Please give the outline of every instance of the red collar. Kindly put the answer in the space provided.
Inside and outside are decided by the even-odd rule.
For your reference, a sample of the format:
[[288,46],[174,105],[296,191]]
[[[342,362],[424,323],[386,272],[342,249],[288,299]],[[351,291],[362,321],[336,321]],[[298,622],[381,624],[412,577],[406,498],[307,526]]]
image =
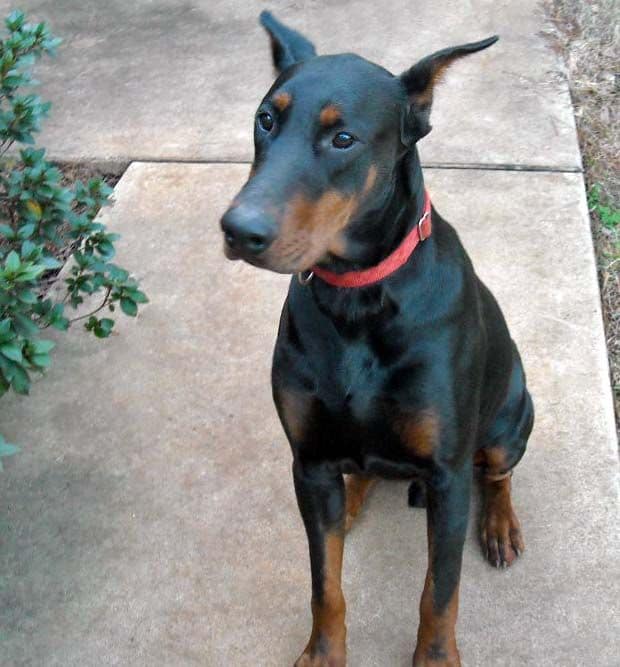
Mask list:
[[378,264],[371,268],[359,271],[354,271],[338,274],[315,266],[311,269],[312,273],[331,285],[338,287],[356,288],[363,287],[381,281],[405,264],[419,243],[429,237],[432,231],[431,214],[431,203],[429,194],[426,190],[423,214],[419,221],[392,253]]

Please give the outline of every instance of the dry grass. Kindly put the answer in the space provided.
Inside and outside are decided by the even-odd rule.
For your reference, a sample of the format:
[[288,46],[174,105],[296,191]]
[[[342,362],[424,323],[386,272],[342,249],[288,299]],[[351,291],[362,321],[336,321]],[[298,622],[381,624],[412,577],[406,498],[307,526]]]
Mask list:
[[[591,222],[597,257],[605,324],[616,410],[616,423],[620,433],[620,224],[612,222],[602,207],[617,211],[620,207],[620,2],[616,0],[587,1],[583,0],[544,0],[551,23],[550,34],[563,52],[566,61],[580,144],[583,156],[586,182],[591,206]],[[594,202],[593,189],[600,191],[599,204]]]

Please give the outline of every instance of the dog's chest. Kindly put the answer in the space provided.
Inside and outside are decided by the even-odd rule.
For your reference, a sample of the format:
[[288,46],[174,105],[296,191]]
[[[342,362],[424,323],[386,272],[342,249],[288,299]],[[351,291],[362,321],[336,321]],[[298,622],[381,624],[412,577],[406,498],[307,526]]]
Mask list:
[[354,421],[361,425],[367,423],[374,411],[373,406],[376,402],[385,398],[385,387],[388,373],[384,365],[379,360],[371,344],[364,340],[355,340],[331,350],[331,354],[316,356],[310,361],[313,382],[315,389],[313,393],[324,408],[335,419],[346,419],[350,422]]
[[302,456],[304,451],[313,458],[352,462],[359,470],[391,475],[390,467],[419,463],[418,458],[430,459],[435,432],[432,414],[423,413],[429,406],[419,392],[425,391],[424,370],[427,366],[419,352],[420,335],[412,341],[405,328],[407,323],[396,317],[387,318],[350,334],[339,330],[310,307],[296,310],[294,320],[284,322],[274,356],[274,379],[280,410],[287,432],[293,436],[291,444]]
[[347,459],[358,470],[390,475],[403,473],[400,466],[418,459],[420,454],[427,458],[431,453],[431,441],[434,437],[428,415],[410,412],[399,393],[393,391],[393,370],[382,362],[372,345],[361,340],[344,346],[315,376],[316,388],[312,398],[313,408],[310,412],[315,416],[310,426],[313,446],[318,447],[325,458]]

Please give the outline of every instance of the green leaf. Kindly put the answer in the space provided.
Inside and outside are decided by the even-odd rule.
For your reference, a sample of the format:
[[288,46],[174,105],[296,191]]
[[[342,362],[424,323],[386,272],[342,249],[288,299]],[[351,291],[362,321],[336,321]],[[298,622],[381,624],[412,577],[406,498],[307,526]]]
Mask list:
[[27,282],[32,281],[39,277],[45,270],[45,266],[41,265],[31,265],[21,270],[19,274],[15,280],[18,282]]
[[31,346],[36,354],[46,354],[52,350],[56,345],[54,341],[46,340],[35,340],[31,342]]
[[10,331],[11,323],[10,319],[6,318],[0,322],[0,342],[4,342],[12,337]]
[[106,240],[101,240],[97,245],[97,250],[103,258],[108,259],[112,258],[115,254],[115,250],[113,245],[110,241]]
[[5,20],[5,24],[10,31],[15,31],[19,29],[24,23],[25,17],[24,13],[19,10],[13,10],[8,16]]
[[39,331],[39,328],[35,322],[27,316],[20,313],[13,313],[12,317],[16,331],[20,335],[27,338],[38,335]]
[[141,291],[136,289],[126,291],[128,297],[132,299],[137,303],[148,303],[148,299],[146,295]]
[[11,382],[15,374],[15,370],[19,366],[14,362],[10,361],[0,354],[0,369],[2,376],[7,382]]
[[31,216],[37,221],[41,219],[43,211],[40,205],[36,200],[30,200],[26,202],[26,207]]
[[12,273],[16,273],[20,266],[20,260],[19,256],[15,251],[11,251],[8,255],[5,262],[5,266],[8,271]]
[[24,259],[28,259],[39,254],[40,250],[33,242],[29,240],[25,240],[22,244],[21,249],[21,257]]
[[55,258],[50,256],[45,256],[40,259],[41,264],[43,264],[47,270],[60,268],[64,265]]
[[68,330],[70,324],[68,319],[64,317],[60,316],[54,319],[49,323],[52,327],[60,331],[64,331]]
[[137,313],[138,308],[135,301],[127,297],[122,297],[120,301],[121,309],[126,315],[134,317]]
[[113,328],[114,324],[114,320],[107,318],[102,318],[99,322],[94,332],[96,337],[103,338],[107,338],[110,334]]
[[4,224],[0,224],[0,234],[10,240],[14,238],[15,237],[15,233],[12,228],[8,225]]
[[5,343],[0,346],[0,353],[5,357],[13,361],[20,363],[23,361],[23,358],[21,346],[16,343]]
[[16,295],[20,302],[31,305],[36,303],[38,299],[35,293],[31,290],[25,289],[21,289]]
[[14,391],[18,394],[23,395],[28,395],[30,388],[30,379],[28,374],[23,368],[19,367],[15,367],[13,377],[11,381],[11,385]]
[[36,354],[31,357],[30,361],[36,366],[40,368],[48,368],[51,364],[51,360],[48,354]]
[[22,226],[19,230],[17,235],[21,240],[27,239],[32,236],[37,226],[33,223],[29,223]]

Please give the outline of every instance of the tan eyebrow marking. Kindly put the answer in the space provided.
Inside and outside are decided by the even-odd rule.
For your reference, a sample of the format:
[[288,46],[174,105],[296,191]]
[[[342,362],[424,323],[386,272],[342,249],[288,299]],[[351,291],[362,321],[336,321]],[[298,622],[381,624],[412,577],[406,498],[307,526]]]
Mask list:
[[287,92],[280,92],[275,95],[272,100],[275,107],[281,112],[283,111],[291,104],[292,98],[291,94]]
[[335,124],[342,116],[340,109],[334,104],[330,104],[322,109],[320,113],[319,119],[321,124],[325,127],[329,127]]

